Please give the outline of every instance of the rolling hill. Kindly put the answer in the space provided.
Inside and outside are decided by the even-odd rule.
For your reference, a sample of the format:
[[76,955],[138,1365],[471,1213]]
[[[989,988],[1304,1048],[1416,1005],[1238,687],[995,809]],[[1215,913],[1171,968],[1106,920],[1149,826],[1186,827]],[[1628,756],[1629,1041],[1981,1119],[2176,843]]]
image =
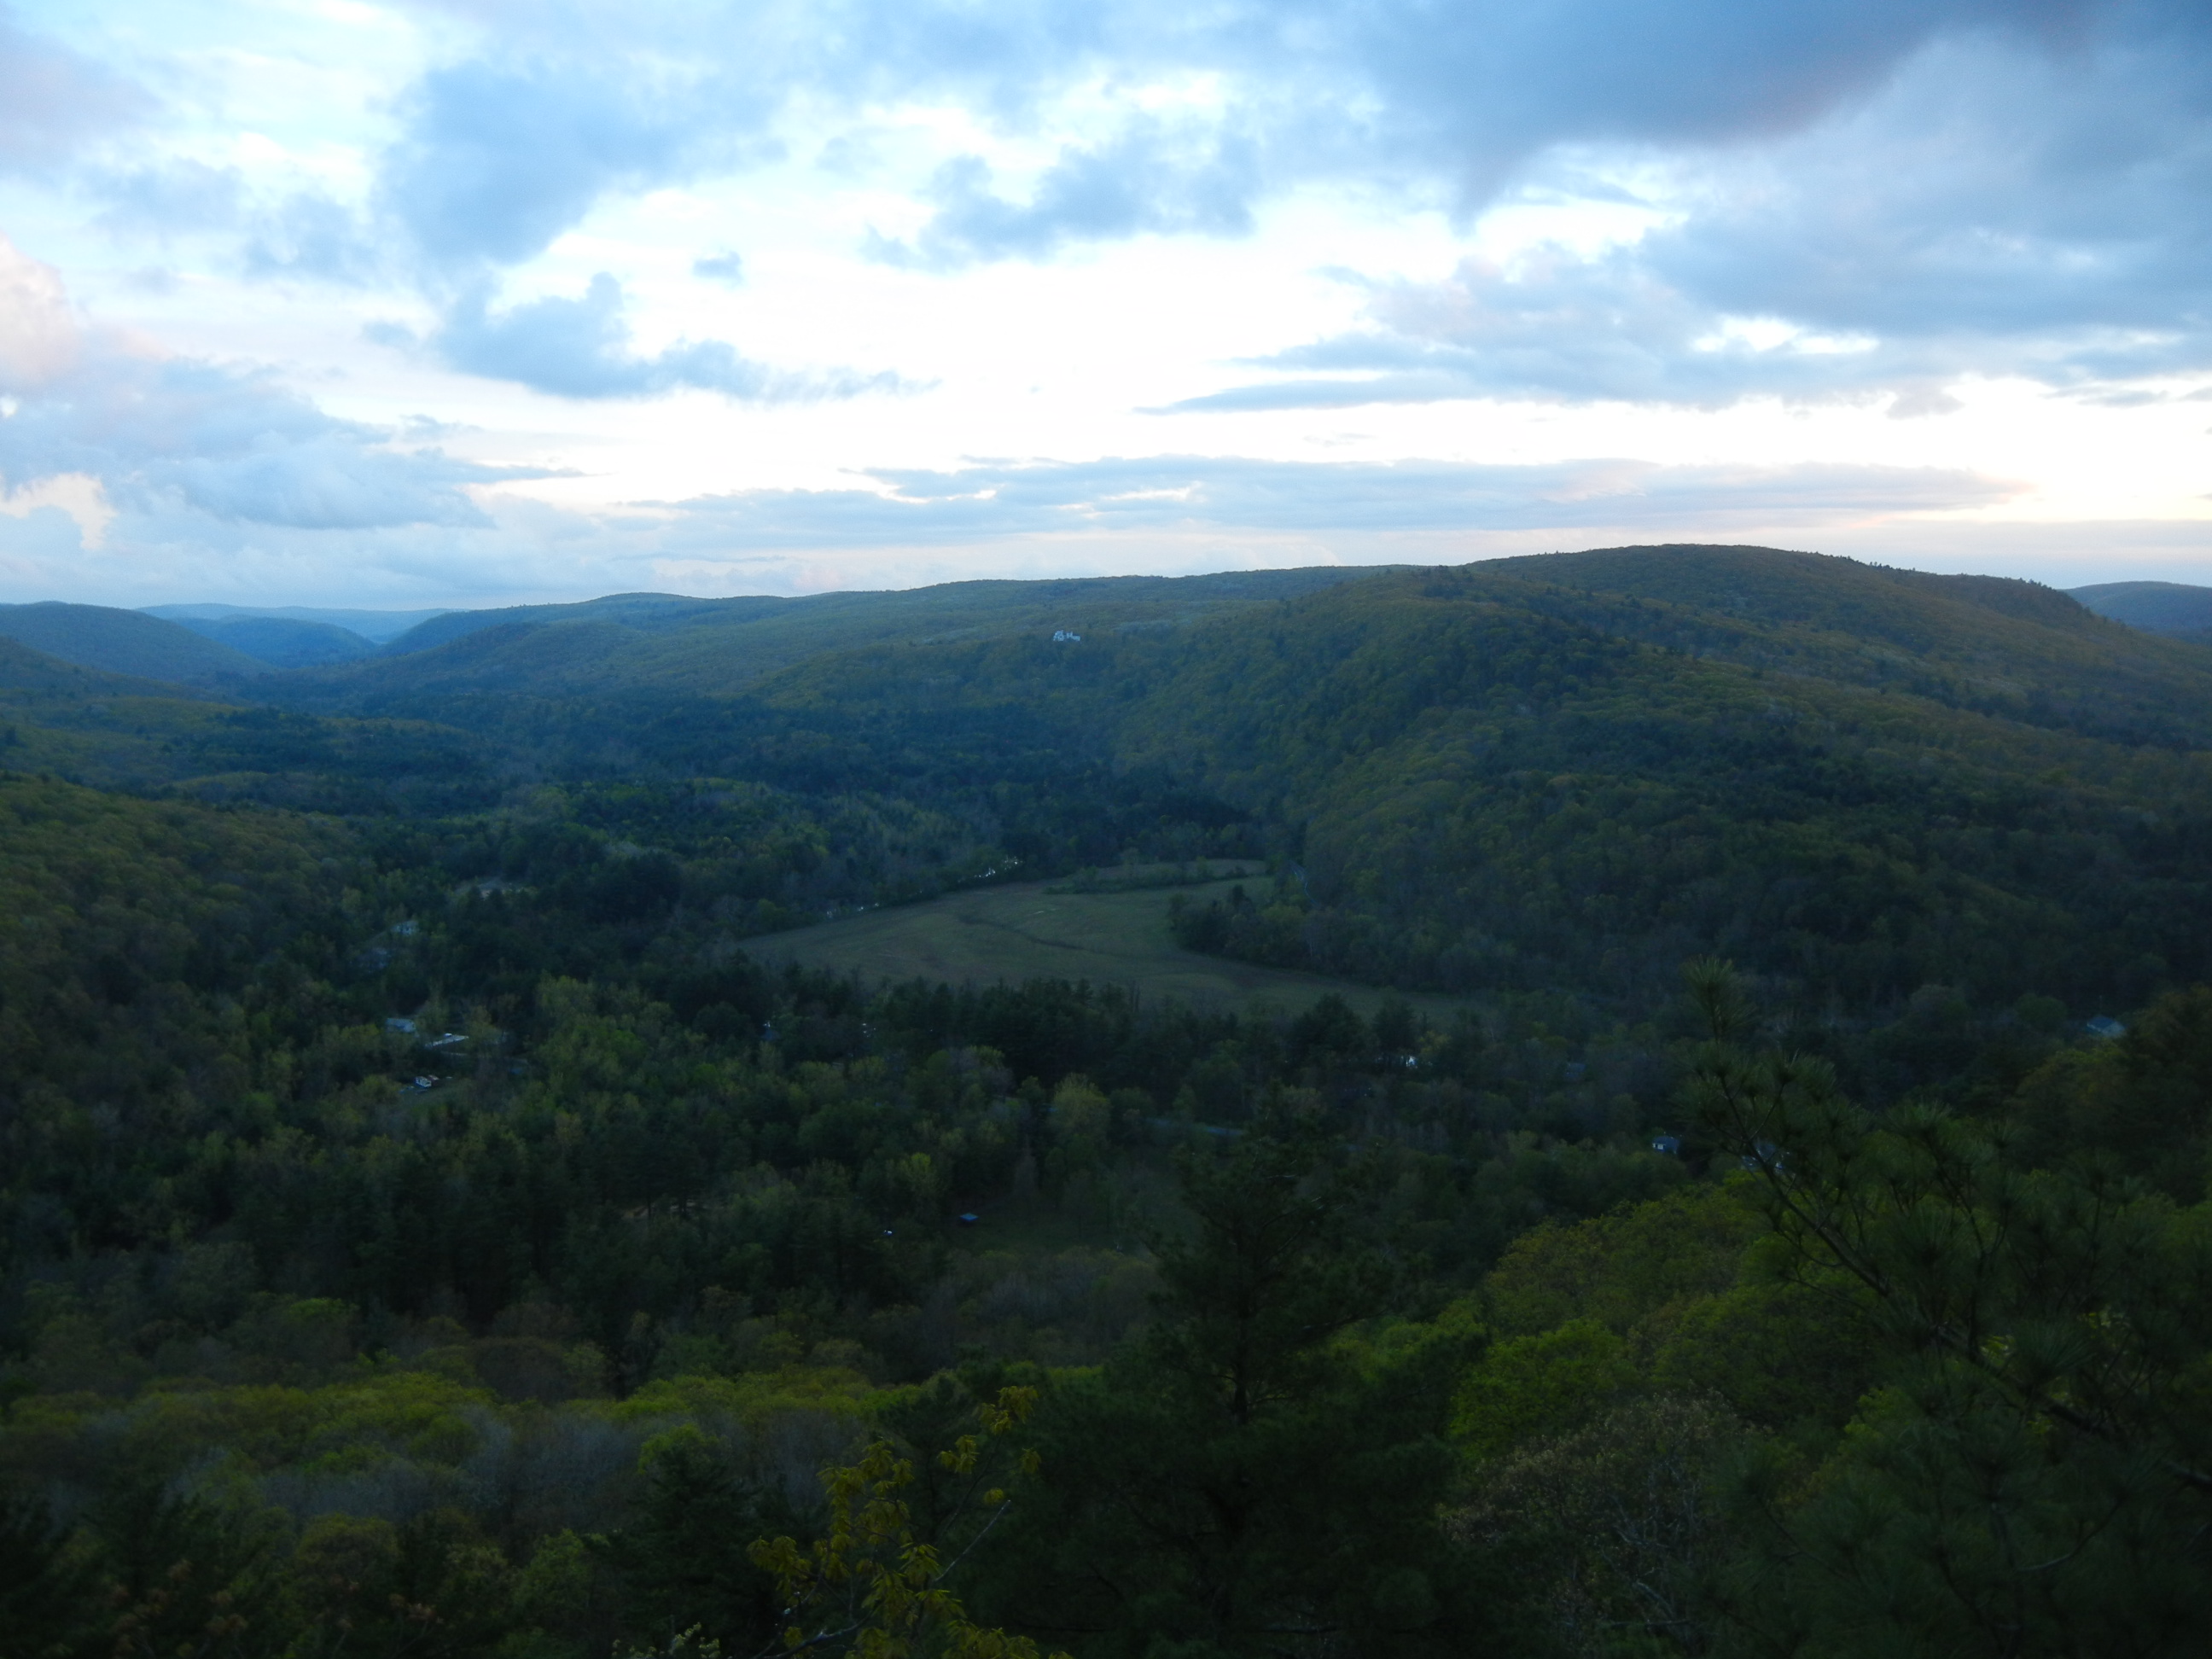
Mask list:
[[353,703],[483,691],[510,697],[654,688],[684,695],[724,695],[817,653],[911,640],[980,637],[1012,632],[1174,627],[1215,611],[1266,604],[1376,574],[1376,568],[1328,568],[1177,578],[1109,578],[1042,581],[974,581],[895,592],[838,592],[799,599],[755,597],[708,600],[648,594],[614,596],[577,605],[450,613],[425,623],[387,644],[380,659],[288,685],[286,697]]
[[137,611],[50,601],[27,605],[0,605],[0,635],[56,658],[87,667],[149,679],[188,684],[256,678],[268,672],[268,665],[226,644],[203,636],[183,625]]
[[339,628],[376,644],[383,644],[426,621],[450,613],[438,609],[398,611],[304,606],[256,607],[216,603],[185,603],[142,607],[143,613],[174,622],[223,622],[261,618],[312,623]]
[[271,666],[290,668],[349,661],[371,654],[376,648],[371,641],[350,630],[325,623],[274,617],[241,617],[221,619],[180,618],[178,625]]
[[0,771],[41,774],[104,790],[177,795],[364,816],[453,810],[489,804],[488,776],[477,742],[460,732],[424,722],[318,717],[247,704],[233,691],[209,690],[79,666],[0,635]]
[[2212,639],[2212,588],[2159,581],[2132,581],[2097,585],[2069,590],[2070,596],[2099,614],[2148,631],[2185,637]]
[[[807,799],[878,800],[962,830],[943,841],[945,882],[1006,854],[1039,874],[1127,857],[1270,856],[1281,878],[1244,912],[1204,924],[1217,949],[1260,964],[1443,993],[1565,991],[1656,1006],[1686,956],[1717,950],[1788,986],[1869,1007],[1948,986],[1979,1002],[2047,992],[2076,1003],[2136,1000],[2175,978],[2211,971],[2212,894],[2203,855],[2212,817],[2212,658],[2194,644],[2143,635],[2033,583],[1925,574],[1755,547],[1616,549],[1431,570],[1294,572],[1166,582],[1004,583],[650,612],[656,632],[616,619],[641,599],[575,608],[577,620],[501,623],[423,651],[273,680],[270,692],[328,712],[440,718],[471,729],[515,766],[608,791],[728,778]],[[927,893],[908,855],[896,896]],[[878,902],[863,881],[836,902]]]

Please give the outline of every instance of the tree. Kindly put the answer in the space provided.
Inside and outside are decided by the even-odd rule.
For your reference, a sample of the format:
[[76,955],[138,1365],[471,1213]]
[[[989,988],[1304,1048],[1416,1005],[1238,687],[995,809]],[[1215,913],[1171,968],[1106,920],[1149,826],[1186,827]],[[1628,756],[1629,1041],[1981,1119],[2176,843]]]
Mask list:
[[1693,963],[1691,985],[1709,1031],[1688,1088],[1707,1129],[1751,1171],[1774,1235],[1764,1248],[1783,1278],[1849,1310],[1884,1359],[1884,1379],[1802,1502],[1764,1492],[1765,1577],[1744,1595],[1778,1646],[1824,1654],[2174,1654],[2199,1650],[2212,1607],[2212,1212],[2183,1210],[2094,1158],[2045,1170],[2020,1166],[2004,1130],[1917,1107],[1874,1118],[1844,1101],[1826,1066],[1784,1055],[1751,1056],[1737,1042],[1747,1023],[1742,991],[1724,964]]
[[[957,1514],[981,1513],[959,1554],[946,1562],[937,1543],[918,1534],[905,1491],[915,1483],[915,1464],[888,1440],[873,1441],[857,1463],[824,1471],[830,1511],[827,1534],[804,1549],[789,1535],[756,1541],[749,1553],[755,1564],[775,1577],[781,1607],[782,1637],[763,1652],[849,1654],[859,1659],[898,1659],[925,1651],[935,1659],[1039,1659],[1035,1642],[972,1622],[947,1582],[1012,1506],[1006,1488],[988,1482],[995,1470],[982,1438],[969,1433],[937,1457],[940,1468],[967,1486]],[[1037,1399],[1034,1389],[1007,1388],[979,1413],[986,1437],[1003,1440],[1028,1417]],[[1014,1460],[1025,1474],[1035,1472],[1035,1454],[1024,1451]]]
[[8,1652],[33,1659],[70,1654],[89,1633],[86,1604],[93,1577],[85,1563],[71,1557],[64,1532],[54,1522],[45,1504],[28,1495],[0,1486],[0,1629],[7,1632]]
[[1014,1534],[987,1565],[978,1595],[1003,1621],[1058,1639],[1080,1639],[1086,1656],[1456,1653],[1481,1621],[1470,1565],[1436,1522],[1453,1465],[1442,1436],[1450,1380],[1480,1340],[1468,1321],[1354,1331],[1389,1310],[1395,1269],[1368,1235],[1375,1195],[1338,1146],[1300,1126],[1276,1125],[1277,1134],[1248,1134],[1224,1153],[1188,1157],[1182,1170],[1188,1230],[1158,1246],[1162,1284],[1154,1325],[1101,1372],[1063,1377],[1046,1395],[1036,1422],[1042,1473]]

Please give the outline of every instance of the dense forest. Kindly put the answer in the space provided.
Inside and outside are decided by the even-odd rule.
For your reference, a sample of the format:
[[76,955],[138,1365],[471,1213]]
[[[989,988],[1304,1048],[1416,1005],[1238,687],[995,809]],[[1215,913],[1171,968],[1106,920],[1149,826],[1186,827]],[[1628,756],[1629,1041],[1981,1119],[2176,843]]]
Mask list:
[[[955,587],[811,601],[620,599],[434,621],[378,650],[280,641],[250,674],[174,623],[47,615],[0,663],[0,1649],[6,1658],[834,1654],[1185,1659],[1289,1655],[2154,1656],[2201,1651],[2212,1580],[2212,646],[2134,631],[2045,588],[1751,549],[1663,547],[1423,570]],[[972,888],[1236,857],[1258,872],[1171,906],[1172,947],[1308,973],[1302,1002],[1194,1006],[1115,981],[865,980],[769,964],[763,941],[830,917]]]

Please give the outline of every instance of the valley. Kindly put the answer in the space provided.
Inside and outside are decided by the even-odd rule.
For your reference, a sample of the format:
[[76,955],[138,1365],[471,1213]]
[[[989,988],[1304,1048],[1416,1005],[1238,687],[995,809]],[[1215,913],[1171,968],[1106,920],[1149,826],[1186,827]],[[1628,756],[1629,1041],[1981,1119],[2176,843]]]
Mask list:
[[[1659,545],[1425,569],[1339,568],[717,601],[649,595],[418,619],[0,610],[0,1651],[70,1659],[113,1653],[576,1659],[781,1649],[776,1540],[838,1536],[827,1493],[873,1488],[909,1538],[947,1547],[978,1620],[1079,1656],[1656,1653],[1639,1598],[1662,1583],[1702,1652],[1787,1658],[1992,1647],[1988,1606],[2051,1632],[2157,1629],[2136,1648],[2054,1638],[2034,1652],[2166,1651],[2203,1618],[2212,1102],[2212,647],[2187,635],[2188,594],[2121,595],[2171,632],[2129,626],[2051,589],[1753,547]],[[1315,1639],[1191,1646],[1222,1572]],[[1571,1641],[1562,1584],[1644,1645]],[[1665,1545],[1626,1565],[1601,1547],[1619,1516]],[[1940,1544],[1966,1600],[1916,1576]],[[1868,1572],[1914,1601],[1893,1618],[1862,1593]],[[1996,1540],[2045,1562],[2024,1587]]]
[[1332,993],[1368,1018],[1394,995],[1442,1027],[1464,1009],[1456,999],[1418,994],[1408,998],[1346,980],[1266,968],[1177,948],[1170,928],[1169,905],[1177,896],[1194,904],[1224,900],[1248,880],[1259,886],[1265,874],[1254,864],[1238,878],[1107,892],[1069,891],[1053,883],[1010,883],[793,929],[763,939],[753,952],[766,964],[790,963],[874,985],[917,980],[959,985],[1043,979],[1087,981],[1125,988],[1143,1001],[1170,1000],[1200,1012],[1260,1015],[1271,1009],[1294,1015]]

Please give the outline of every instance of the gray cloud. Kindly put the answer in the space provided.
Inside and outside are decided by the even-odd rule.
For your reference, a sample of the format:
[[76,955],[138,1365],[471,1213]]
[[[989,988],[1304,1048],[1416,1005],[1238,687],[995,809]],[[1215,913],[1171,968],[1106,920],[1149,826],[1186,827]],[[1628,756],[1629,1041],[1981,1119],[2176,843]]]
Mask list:
[[345,285],[366,285],[388,275],[392,263],[387,243],[349,207],[317,192],[299,192],[256,209],[242,254],[247,274],[258,276],[305,276]]
[[[1717,405],[1753,394],[1802,400],[1891,396],[1898,413],[1942,408],[1944,386],[1966,374],[2014,374],[2086,392],[2117,380],[2212,370],[2212,32],[2204,13],[2149,6],[2118,9],[2060,54],[1988,37],[1942,41],[1899,70],[1880,93],[1816,127],[1699,162],[1695,204],[1683,220],[1595,258],[1548,249],[1502,268],[1472,262],[1443,283],[1378,285],[1367,331],[1304,346],[1257,365],[1274,374],[1175,407],[1240,410],[1490,396]],[[1765,338],[1746,322],[1784,325]]]
[[217,168],[193,160],[182,159],[117,170],[100,170],[89,181],[90,188],[107,204],[99,216],[109,229],[127,232],[149,229],[157,234],[226,229],[238,220],[242,194],[242,180],[235,167]]
[[642,11],[610,1],[550,9],[468,6],[499,52],[434,70],[408,100],[406,133],[383,161],[384,197],[432,260],[511,262],[532,256],[608,191],[636,190],[732,161],[791,96],[857,108],[907,98],[951,97],[1011,130],[1028,130],[1059,92],[1089,81],[1191,72],[1220,76],[1230,96],[1217,118],[1138,122],[1109,143],[1063,154],[1024,203],[996,194],[970,161],[942,173],[931,186],[939,216],[915,247],[878,245],[884,256],[937,262],[1044,255],[1066,241],[1158,232],[1237,234],[1262,192],[1317,176],[1441,185],[1465,208],[1480,204],[1531,157],[1560,143],[1717,144],[1796,131],[1868,91],[1929,42],[1979,30],[2051,37],[2103,9],[2094,0],[1576,0],[1435,5],[1429,0],[1237,0],[1200,9],[1155,0],[1049,1],[978,8],[958,0],[787,0]]
[[1879,85],[1929,42],[1965,32],[2021,31],[2046,37],[2100,8],[2073,0],[1808,0],[1784,7],[1739,0],[1655,5],[1634,0],[1563,0],[1540,7],[1501,3],[1440,8],[1403,0],[1373,7],[1295,7],[1316,57],[1334,59],[1368,100],[1345,126],[1390,152],[1450,171],[1470,201],[1482,199],[1522,161],[1557,143],[1624,143],[1678,147],[1770,138],[1803,128]]
[[[776,117],[796,99],[816,114],[937,98],[963,102],[1005,133],[1037,133],[1060,94],[1164,76],[1211,76],[1221,96],[1201,110],[1138,116],[1109,137],[1066,148],[1026,187],[1010,186],[973,155],[944,165],[923,189],[932,216],[911,239],[872,240],[874,258],[934,269],[1053,255],[1071,245],[1145,234],[1239,235],[1267,196],[1321,179],[1467,213],[1514,191],[1556,185],[1595,154],[1634,155],[1673,168],[1695,204],[1686,221],[1595,262],[1558,258],[1379,295],[1370,331],[1275,360],[1268,377],[1183,406],[1230,410],[1502,395],[1718,404],[1755,392],[1800,398],[1892,396],[1900,410],[1940,408],[1944,384],[1965,371],[2022,373],[2081,386],[2212,362],[2207,210],[2212,194],[2212,15],[2197,0],[1566,0],[1536,7],[1505,0],[1231,0],[1200,9],[1156,0],[1039,0],[979,8],[961,0],[764,0],[643,10],[604,0],[543,8],[453,1],[434,8],[476,20],[491,45],[428,72],[405,95],[366,212],[306,197],[246,215],[249,270],[360,283],[405,268],[453,308],[447,358],[571,396],[636,396],[688,385],[755,397],[758,368],[712,342],[643,362],[592,342],[614,312],[591,295],[491,314],[479,300],[494,270],[532,258],[602,201],[771,156]],[[1814,333],[1868,336],[1868,350],[1757,349],[1719,325],[1738,316],[1779,318]]]
[[640,188],[684,176],[707,156],[726,149],[733,132],[757,127],[766,112],[757,99],[723,81],[708,87],[678,74],[658,55],[631,53],[612,60],[468,61],[430,72],[410,94],[405,136],[383,159],[379,191],[384,206],[428,259],[441,266],[517,263],[537,254],[609,191]]
[[[612,276],[600,272],[579,300],[550,296],[495,313],[489,308],[489,294],[480,287],[455,304],[430,343],[447,364],[465,373],[514,381],[554,395],[580,399],[653,396],[684,387],[713,391],[739,400],[779,402],[844,397],[902,388],[897,376],[886,373],[866,376],[845,370],[814,376],[784,374],[744,358],[723,341],[680,342],[650,357],[631,354],[623,290]],[[390,344],[394,335],[374,336]]]
[[2020,492],[2016,483],[1955,470],[1844,465],[1668,467],[1634,460],[1591,459],[1540,465],[1489,465],[1447,463],[1320,464],[1157,455],[1081,463],[985,464],[951,471],[872,470],[880,489],[835,491],[762,490],[678,502],[689,538],[745,549],[953,544],[1005,537],[1090,532],[1157,532],[1206,527],[1288,532],[1426,532],[1640,523],[1650,526],[1808,515],[1912,514],[1995,504]]
[[[389,605],[514,602],[621,591],[802,592],[829,586],[899,586],[984,575],[1050,575],[1146,569],[1164,574],[1329,560],[1427,562],[1640,539],[1760,539],[1879,554],[1910,564],[1977,528],[1926,515],[2003,500],[2013,485],[1959,471],[1849,466],[1670,467],[1601,459],[1538,466],[1322,465],[1166,456],[1073,463],[988,463],[948,471],[880,471],[864,488],[816,492],[767,490],[583,513],[495,491],[480,515],[376,525],[343,522],[378,516],[302,501],[316,439],[296,444],[284,483],[295,498],[283,519],[220,518],[222,488],[204,489],[197,506],[173,489],[126,489],[104,550],[85,550],[68,514],[51,507],[0,520],[0,563],[12,597],[97,597],[138,605],[186,597]],[[2045,569],[2098,570],[2116,548],[2136,547],[2185,580],[2212,555],[2200,531],[2154,546],[2139,526],[1982,526],[1969,566],[2005,568],[2007,548],[2033,544]],[[402,458],[417,489],[442,467],[475,471],[433,454]],[[262,485],[251,505],[271,515],[273,489]],[[362,459],[343,453],[343,471],[357,479]]]
[[1871,337],[1819,336],[1763,344],[1727,330],[1728,315],[1667,283],[1639,249],[1587,261],[1557,253],[1528,260],[1510,271],[1471,264],[1439,285],[1393,284],[1377,293],[1370,308],[1377,327],[1279,353],[1254,365],[1284,375],[1182,401],[1157,412],[1239,411],[1501,397],[1566,401],[1618,400],[1716,407],[1755,393],[1804,400],[1895,392],[1926,397],[1942,379],[1978,361],[1971,342],[1926,337],[1903,343]]
[[979,157],[961,157],[939,168],[928,191],[937,210],[912,245],[878,239],[871,251],[887,262],[945,268],[1006,257],[1043,258],[1067,242],[1125,237],[1144,233],[1235,234],[1250,228],[1249,203],[1258,190],[1257,158],[1251,145],[1211,132],[1176,131],[1149,120],[1134,125],[1109,145],[1066,150],[1042,176],[1026,203],[1012,202],[992,191],[989,168]]
[[152,101],[140,88],[77,54],[17,26],[9,9],[0,6],[0,169],[48,168],[145,114]]
[[537,469],[489,467],[449,457],[435,448],[392,449],[378,429],[333,418],[264,375],[191,359],[147,359],[95,336],[79,343],[65,368],[23,392],[0,426],[0,474],[12,488],[74,473],[95,478],[116,509],[162,518],[186,537],[194,520],[315,530],[488,525],[463,486],[546,475]]

